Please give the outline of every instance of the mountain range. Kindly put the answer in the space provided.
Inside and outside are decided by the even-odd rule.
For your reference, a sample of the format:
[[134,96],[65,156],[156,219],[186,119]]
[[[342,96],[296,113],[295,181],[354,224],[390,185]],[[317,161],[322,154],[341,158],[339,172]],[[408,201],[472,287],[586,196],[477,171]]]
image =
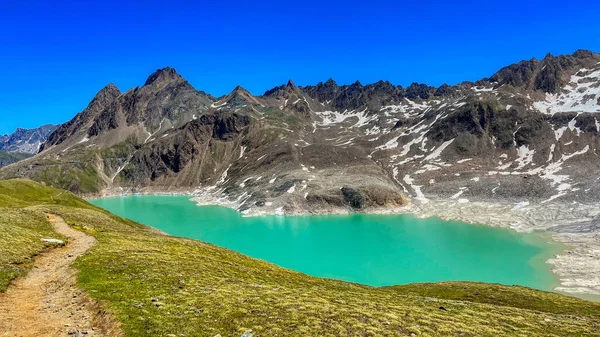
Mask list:
[[46,141],[49,135],[55,131],[58,126],[57,125],[47,124],[48,125],[43,125],[38,128],[30,129],[17,128],[16,131],[9,135],[0,135],[0,151],[25,153],[32,154],[36,154],[39,150],[40,146]]
[[479,81],[434,87],[416,83],[403,87],[384,81],[368,84],[339,85],[332,79],[309,86],[298,86],[292,81],[256,96],[239,86],[227,95],[218,98],[196,89],[172,68],[159,69],[150,75],[142,86],[122,92],[112,83],[100,90],[86,108],[50,134],[35,156],[0,170],[0,178],[26,177],[81,194],[98,195],[142,192],[193,193],[201,199],[219,200],[246,214],[329,212],[334,209],[361,210],[385,209],[407,204],[424,205],[439,199],[467,203],[474,200],[503,200],[538,203],[599,200],[600,192],[598,177],[600,162],[597,151],[600,146],[600,54],[579,49],[571,55],[547,56],[510,65]]
[[27,129],[17,128],[16,131],[9,135],[4,135],[0,136],[0,168],[19,161],[32,156],[38,152],[41,145],[45,142],[48,137],[59,126],[49,124],[33,129]]

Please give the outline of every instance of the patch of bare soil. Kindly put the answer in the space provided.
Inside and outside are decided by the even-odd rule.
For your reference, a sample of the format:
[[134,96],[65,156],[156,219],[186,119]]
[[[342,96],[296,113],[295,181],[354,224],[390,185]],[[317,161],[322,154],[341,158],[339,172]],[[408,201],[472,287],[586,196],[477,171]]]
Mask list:
[[72,266],[75,259],[83,254],[97,242],[94,238],[68,226],[63,219],[55,215],[48,214],[48,218],[55,231],[69,238],[67,244],[63,247],[50,250],[40,255],[35,261],[32,269],[26,276],[15,281],[5,294],[0,294],[0,336],[119,336],[123,335],[118,323],[82,290],[77,287],[77,272]]

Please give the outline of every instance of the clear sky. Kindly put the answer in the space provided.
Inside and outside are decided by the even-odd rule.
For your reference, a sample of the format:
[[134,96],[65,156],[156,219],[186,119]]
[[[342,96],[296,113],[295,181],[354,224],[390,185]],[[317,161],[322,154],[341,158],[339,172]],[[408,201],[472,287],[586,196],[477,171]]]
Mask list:
[[109,83],[114,83],[123,91],[142,84],[152,71],[167,66],[173,67],[197,88],[218,96],[229,92],[238,84],[257,95],[292,78],[298,85],[315,84],[332,77],[341,85],[359,80],[365,84],[381,79],[405,86],[415,81],[436,86],[487,77],[503,66],[532,57],[543,58],[546,53],[558,54],[571,53],[580,48],[600,52],[600,1],[568,0],[437,1],[431,0],[410,1],[386,0],[352,1],[237,1],[125,1],[60,1],[2,1],[0,13],[1,48],[0,53],[0,134],[12,132],[16,127],[35,127],[41,124],[66,122],[85,107],[98,90]]

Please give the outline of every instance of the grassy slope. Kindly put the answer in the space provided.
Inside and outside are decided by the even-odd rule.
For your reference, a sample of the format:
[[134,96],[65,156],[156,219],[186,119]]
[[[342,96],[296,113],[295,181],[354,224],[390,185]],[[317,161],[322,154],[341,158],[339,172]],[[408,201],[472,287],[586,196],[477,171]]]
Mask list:
[[31,154],[23,153],[11,153],[3,151],[0,151],[0,167],[2,167],[19,161],[28,158],[32,156]]
[[41,201],[51,202],[65,200],[60,196],[67,194],[54,189],[45,187],[31,182],[17,181],[1,181],[0,186],[0,292],[5,291],[9,283],[15,278],[27,272],[31,266],[32,258],[45,249],[54,246],[54,244],[42,243],[41,238],[50,238],[65,239],[53,231],[46,218],[45,214],[25,208],[28,204]]
[[0,179],[28,178],[54,186],[79,193],[96,193],[101,189],[104,183],[97,172],[96,163],[98,159],[97,152],[91,150],[84,153],[77,152],[73,153],[68,153],[63,157],[56,159],[51,155],[41,155],[29,161],[0,169]]
[[[26,211],[40,214],[49,211],[62,215],[67,222],[97,237],[98,243],[91,252],[78,260],[77,266],[81,271],[79,284],[116,314],[128,336],[165,336],[169,334],[192,336],[239,336],[247,330],[253,330],[255,336],[365,336],[440,335],[483,336],[516,335],[527,336],[600,335],[600,305],[556,294],[517,287],[472,283],[444,283],[375,288],[337,281],[311,277],[202,242],[162,235],[146,227],[117,217],[83,202],[70,194],[25,181],[0,182],[0,205],[12,204],[17,212],[28,206]],[[28,250],[23,250],[20,256],[30,256]]]

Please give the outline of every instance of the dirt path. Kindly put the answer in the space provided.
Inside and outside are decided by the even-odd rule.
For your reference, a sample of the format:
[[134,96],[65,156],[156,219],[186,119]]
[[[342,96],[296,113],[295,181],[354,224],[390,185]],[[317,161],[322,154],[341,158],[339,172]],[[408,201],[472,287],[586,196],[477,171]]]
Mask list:
[[35,261],[32,270],[24,277],[15,281],[5,294],[0,294],[0,336],[38,337],[45,336],[53,337],[58,336],[123,336],[122,332],[111,316],[103,311],[99,305],[88,297],[86,293],[77,287],[77,271],[71,266],[75,259],[83,254],[97,242],[94,238],[72,228],[66,224],[62,218],[49,214],[48,218],[55,231],[69,238],[68,243],[63,247],[50,250],[40,255]]

